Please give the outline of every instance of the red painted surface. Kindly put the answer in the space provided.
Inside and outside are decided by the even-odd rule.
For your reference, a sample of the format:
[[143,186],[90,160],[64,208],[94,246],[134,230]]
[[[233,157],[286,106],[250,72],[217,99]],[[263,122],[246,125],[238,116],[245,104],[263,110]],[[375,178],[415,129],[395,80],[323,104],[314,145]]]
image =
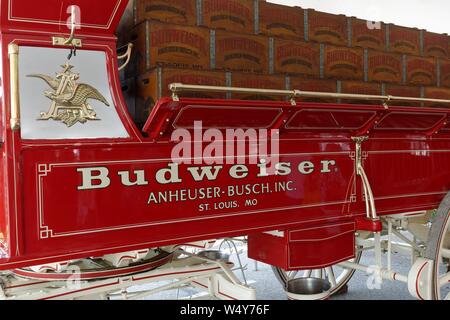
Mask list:
[[112,35],[115,31],[127,4],[129,0],[116,0],[100,1],[78,0],[65,1],[53,0],[41,0],[38,2],[31,2],[28,0],[0,0],[1,8],[1,24],[3,31],[28,31],[42,33],[40,31],[67,34],[71,32],[67,26],[71,10],[67,10],[69,6],[77,6],[81,15],[81,28],[77,31],[91,35]]
[[[129,134],[129,140],[22,141],[18,132],[10,130],[9,61],[6,54],[8,43],[51,47],[51,35],[65,33],[58,24],[37,24],[7,20],[8,0],[1,0],[2,27],[1,31],[2,81],[1,135],[2,139],[1,183],[0,232],[8,248],[8,258],[0,260],[0,269],[8,269],[125,251],[215,238],[255,234],[267,231],[304,229],[305,225],[318,227],[327,232],[327,225],[346,222],[366,213],[360,181],[355,176],[355,146],[350,137],[369,134],[370,140],[364,144],[364,164],[376,198],[377,209],[380,214],[392,214],[436,208],[450,188],[450,154],[449,109],[403,108],[399,107],[386,110],[381,106],[348,105],[300,103],[296,108],[285,102],[265,102],[186,99],[176,102],[166,98],[158,102],[142,134],[137,130],[127,112],[120,90],[117,68],[115,38],[112,33],[123,8],[121,3],[109,29],[95,30],[87,26],[77,32],[83,39],[83,50],[104,50],[107,54],[109,79],[115,106]],[[203,120],[207,127],[232,128],[259,128],[280,129],[280,162],[291,162],[293,172],[286,176],[258,177],[259,167],[249,164],[248,177],[237,180],[230,177],[230,165],[224,165],[215,181],[194,181],[185,164],[179,167],[181,182],[165,185],[156,182],[155,173],[171,164],[170,153],[174,144],[169,141],[174,126],[189,128],[194,120]],[[151,192],[173,192],[188,189],[200,191],[218,191],[218,197],[156,204],[148,203]],[[108,188],[92,190],[77,190],[82,182],[78,168],[104,167],[108,169],[111,183]],[[101,23],[111,17],[114,1],[79,1],[73,1],[86,8],[85,19],[90,23]],[[58,18],[42,4],[26,7],[24,1],[15,0],[17,15],[52,20]],[[144,170],[149,184],[144,186],[126,187],[120,181],[119,172]],[[226,195],[233,187],[247,185],[259,187],[268,184],[270,192],[235,197]],[[314,163],[314,173],[304,174],[298,170],[299,163]],[[331,261],[332,255],[347,257],[345,250],[328,255],[324,249],[324,261]],[[322,160],[336,162],[329,172],[323,172]],[[288,191],[275,192],[276,183],[292,186]],[[248,199],[257,201],[255,205],[245,205]],[[95,7],[101,3],[102,9]]]
[[287,270],[311,270],[324,268],[355,257],[355,223],[352,221],[344,221],[337,223],[330,223],[319,226],[312,226],[299,228],[295,228],[286,232],[282,235],[264,234],[249,235],[249,240],[248,253],[250,258]]

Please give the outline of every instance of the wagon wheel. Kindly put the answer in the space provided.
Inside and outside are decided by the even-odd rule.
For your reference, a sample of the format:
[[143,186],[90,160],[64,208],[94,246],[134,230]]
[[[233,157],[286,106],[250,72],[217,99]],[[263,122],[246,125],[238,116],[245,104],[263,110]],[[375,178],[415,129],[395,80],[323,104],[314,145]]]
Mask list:
[[[272,267],[274,273],[278,280],[285,289],[287,286],[287,282],[297,278],[308,278],[310,277],[326,279],[332,284],[331,295],[334,295],[340,293],[351,279],[353,276],[356,270],[352,269],[346,269],[336,266],[331,267],[322,269],[315,270],[293,271],[286,272],[286,271],[280,268],[276,267]],[[357,249],[357,253],[355,258],[348,262],[359,263],[362,255],[362,251]]]
[[450,191],[441,204],[433,220],[429,238],[427,245],[426,258],[435,261],[434,268],[432,286],[432,297],[436,300],[450,300],[450,272],[449,268],[450,254]]

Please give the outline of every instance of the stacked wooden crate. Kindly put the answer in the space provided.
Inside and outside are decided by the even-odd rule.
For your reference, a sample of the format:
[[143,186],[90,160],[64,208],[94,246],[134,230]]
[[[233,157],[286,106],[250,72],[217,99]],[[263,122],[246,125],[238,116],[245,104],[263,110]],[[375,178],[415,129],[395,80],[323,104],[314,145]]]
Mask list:
[[[168,86],[172,81],[192,84],[264,88],[269,89],[295,89],[311,91],[393,95],[450,99],[450,61],[448,36],[389,24],[374,24],[357,18],[330,14],[302,8],[283,6],[259,0],[136,0],[133,7],[134,27],[121,32],[119,38],[135,43],[135,52],[132,63],[123,75],[125,85],[136,97],[135,120],[140,123],[145,122],[153,105],[160,97],[169,95]],[[193,95],[199,97],[253,99],[278,99],[270,96],[238,96],[205,93]]]

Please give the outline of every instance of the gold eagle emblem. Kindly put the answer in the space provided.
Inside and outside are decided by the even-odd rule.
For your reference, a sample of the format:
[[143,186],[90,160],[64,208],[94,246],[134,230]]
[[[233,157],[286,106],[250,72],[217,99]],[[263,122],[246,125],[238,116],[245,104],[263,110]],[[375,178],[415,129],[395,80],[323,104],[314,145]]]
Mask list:
[[56,121],[61,121],[69,127],[73,126],[79,122],[83,124],[90,120],[100,120],[92,106],[88,102],[89,99],[97,100],[109,107],[109,103],[99,91],[90,85],[82,83],[77,83],[80,77],[78,73],[71,72],[74,67],[67,63],[61,67],[63,68],[62,72],[56,73],[55,79],[48,75],[38,74],[32,74],[27,76],[37,78],[46,82],[53,91],[45,91],[44,96],[53,101],[48,112],[41,112],[39,120],[47,120],[52,119]]

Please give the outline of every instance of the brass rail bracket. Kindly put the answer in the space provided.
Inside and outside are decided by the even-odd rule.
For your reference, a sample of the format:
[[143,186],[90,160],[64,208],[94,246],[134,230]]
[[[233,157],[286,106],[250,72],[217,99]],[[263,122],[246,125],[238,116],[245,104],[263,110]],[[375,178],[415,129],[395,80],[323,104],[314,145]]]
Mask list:
[[81,48],[82,46],[82,40],[77,38],[71,38],[73,39],[62,37],[58,37],[54,36],[56,37],[52,37],[52,40],[53,46],[63,46]]
[[127,49],[126,51],[123,55],[119,55],[117,58],[120,60],[126,59],[124,63],[118,68],[118,71],[122,71],[129,63],[131,59],[132,50],[134,46],[132,43],[130,43],[127,45]]
[[356,145],[355,166],[356,174],[360,177],[362,182],[365,199],[366,207],[367,219],[374,221],[378,221],[379,219],[376,208],[375,204],[375,200],[371,186],[363,165],[363,157],[362,144],[370,139],[368,136],[361,136],[359,137],[352,137],[352,139]]

